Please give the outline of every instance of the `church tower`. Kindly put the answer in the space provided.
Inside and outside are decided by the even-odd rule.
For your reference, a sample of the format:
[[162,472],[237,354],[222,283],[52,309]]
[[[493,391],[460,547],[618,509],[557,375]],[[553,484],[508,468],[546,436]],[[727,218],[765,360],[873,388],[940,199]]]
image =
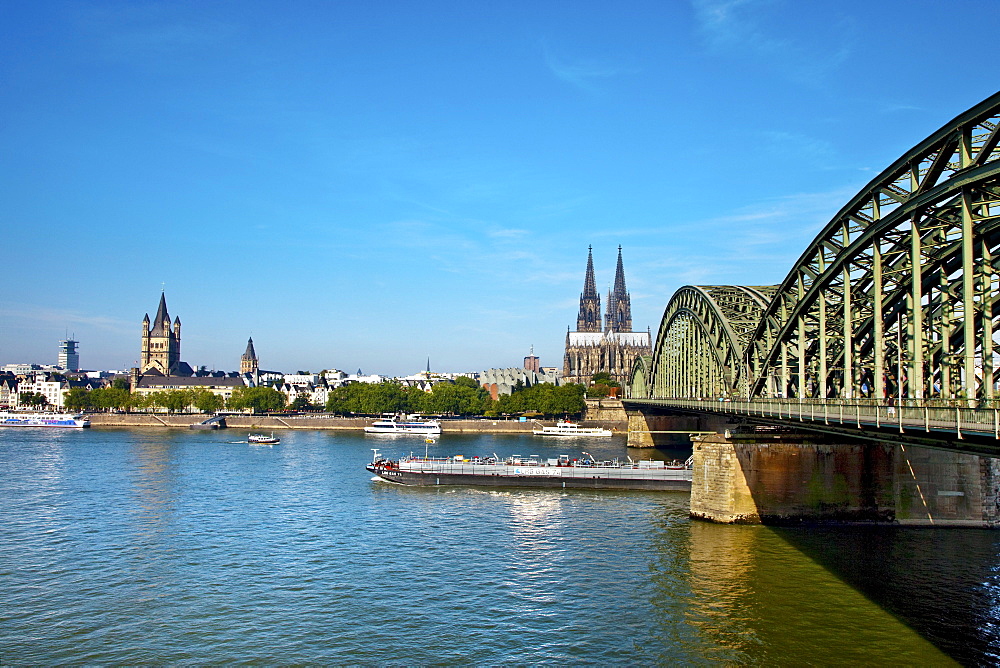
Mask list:
[[155,371],[165,376],[170,375],[175,371],[180,360],[180,335],[181,323],[178,316],[172,326],[167,310],[165,296],[162,292],[156,316],[151,323],[147,313],[142,322],[142,337],[139,372],[144,374],[150,371]]
[[580,308],[577,321],[577,332],[601,332],[601,310],[600,297],[596,291],[592,255],[592,247],[588,247],[588,257],[584,288],[580,298]]
[[632,332],[632,322],[630,302],[630,297],[625,282],[622,255],[622,247],[619,245],[616,273],[613,292],[609,294],[605,323],[605,332]]
[[255,374],[258,370],[258,359],[255,352],[252,339],[253,337],[249,338],[246,350],[241,358],[240,370],[241,374]]

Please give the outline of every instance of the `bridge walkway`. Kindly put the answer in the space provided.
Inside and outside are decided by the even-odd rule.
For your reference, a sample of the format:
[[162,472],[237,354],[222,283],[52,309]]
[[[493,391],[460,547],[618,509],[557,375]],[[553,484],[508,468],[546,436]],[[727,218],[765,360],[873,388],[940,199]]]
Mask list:
[[768,399],[736,400],[696,399],[627,399],[626,403],[773,419],[783,421],[808,422],[857,428],[896,429],[899,433],[920,432],[954,438],[961,440],[971,436],[1000,439],[1000,409],[962,406],[957,401],[953,404],[907,401],[900,405],[890,405],[869,400],[847,401],[804,399]]

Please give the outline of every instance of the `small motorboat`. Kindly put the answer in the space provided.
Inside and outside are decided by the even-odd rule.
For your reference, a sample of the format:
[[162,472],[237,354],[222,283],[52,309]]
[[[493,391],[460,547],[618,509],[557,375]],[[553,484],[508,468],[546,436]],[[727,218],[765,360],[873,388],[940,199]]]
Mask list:
[[259,445],[272,445],[280,442],[280,438],[274,436],[272,432],[270,435],[264,434],[249,434],[248,439],[248,444]]

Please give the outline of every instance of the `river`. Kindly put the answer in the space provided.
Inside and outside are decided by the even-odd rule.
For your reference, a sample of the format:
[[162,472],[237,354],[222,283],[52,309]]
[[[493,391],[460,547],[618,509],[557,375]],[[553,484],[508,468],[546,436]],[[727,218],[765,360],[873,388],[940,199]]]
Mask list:
[[[249,446],[244,432],[137,429],[44,430],[8,428],[0,433],[0,664],[328,663],[343,664],[607,664],[674,665],[995,664],[1000,658],[1000,533],[983,530],[863,528],[784,529],[717,525],[689,520],[686,493],[402,487],[372,480],[365,468],[374,446],[391,456],[425,447],[421,439],[316,431],[276,431],[283,441],[272,447]],[[578,454],[581,447],[601,458],[627,454],[622,438],[554,444],[529,436],[443,435],[432,454]]]

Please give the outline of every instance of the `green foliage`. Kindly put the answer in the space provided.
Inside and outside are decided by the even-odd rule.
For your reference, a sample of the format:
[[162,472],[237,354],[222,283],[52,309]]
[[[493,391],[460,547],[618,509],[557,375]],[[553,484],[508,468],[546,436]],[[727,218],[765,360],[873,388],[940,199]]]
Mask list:
[[48,400],[42,393],[23,392],[19,394],[19,404],[36,407],[43,407],[49,404]]
[[183,411],[191,403],[190,398],[190,392],[186,390],[168,390],[151,394],[153,405],[165,408],[171,413]]
[[377,384],[352,383],[335,389],[330,393],[326,406],[327,411],[344,415],[352,414],[371,415],[402,412],[415,413],[436,413],[458,415],[480,415],[489,405],[489,395],[471,379],[466,378],[461,382],[449,383],[445,382],[437,383],[429,393],[415,387],[405,387],[390,381]]
[[428,396],[429,412],[456,415],[481,415],[487,407],[490,400],[488,392],[477,385],[470,379],[474,386],[466,384],[437,383]]
[[114,409],[127,410],[134,404],[134,397],[125,389],[113,386],[106,388],[98,388],[90,392],[89,402],[94,409],[106,410]]
[[326,407],[328,411],[340,414],[354,414],[375,415],[392,412],[418,412],[422,410],[424,398],[415,393],[424,394],[422,391],[404,387],[389,381],[378,384],[353,383],[336,388],[330,393]]
[[587,396],[594,398],[601,398],[609,396],[611,393],[611,388],[603,383],[598,383],[587,388]]
[[514,391],[511,395],[501,396],[497,403],[496,410],[501,413],[536,413],[549,416],[562,415],[576,415],[582,413],[585,408],[584,394],[586,390],[582,385],[570,384],[557,387],[551,384],[545,383]]
[[610,373],[606,372],[599,372],[594,374],[591,378],[592,385],[603,385],[607,387],[621,387],[617,381],[612,380]]
[[81,411],[92,407],[90,396],[90,392],[84,388],[72,388],[66,394],[64,398],[64,405],[67,410],[72,411]]
[[475,389],[480,389],[480,385],[472,378],[465,376],[459,376],[454,379],[454,385],[462,387],[467,387]]
[[315,410],[317,407],[312,404],[307,397],[300,395],[293,400],[289,406],[292,410],[300,411]]
[[130,391],[130,385],[129,381],[123,378],[116,378],[112,383],[111,387],[115,389]]
[[225,403],[224,399],[220,396],[204,388],[191,390],[191,402],[198,410],[208,413],[213,413],[222,409]]
[[140,410],[146,410],[155,406],[153,394],[143,394],[141,395],[134,395],[131,402],[131,406],[135,409]]
[[228,408],[235,410],[241,410],[250,409],[254,412],[267,412],[283,410],[286,406],[286,399],[284,394],[270,387],[244,387],[235,389],[228,403]]

